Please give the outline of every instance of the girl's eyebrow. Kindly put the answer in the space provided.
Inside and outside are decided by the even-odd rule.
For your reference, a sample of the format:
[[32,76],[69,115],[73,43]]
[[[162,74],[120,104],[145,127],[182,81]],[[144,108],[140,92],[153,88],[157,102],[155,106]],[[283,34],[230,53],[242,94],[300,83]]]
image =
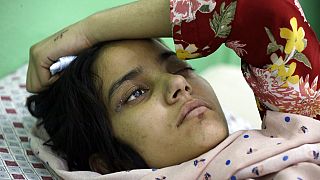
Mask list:
[[125,81],[134,79],[135,78],[143,73],[143,69],[142,66],[139,66],[131,70],[124,75],[123,76],[113,83],[112,84],[110,90],[109,88],[108,99],[109,101],[107,102],[111,102],[111,97],[114,93]]
[[[111,98],[114,93],[125,81],[134,79],[135,78],[143,73],[143,69],[142,66],[139,66],[135,68],[126,73],[126,74],[113,83],[112,84],[110,90],[109,88],[108,98],[108,102],[111,102]],[[175,52],[171,51],[165,51],[159,54],[160,59],[159,63],[161,64],[164,62],[163,60],[167,59],[172,56],[176,56]]]

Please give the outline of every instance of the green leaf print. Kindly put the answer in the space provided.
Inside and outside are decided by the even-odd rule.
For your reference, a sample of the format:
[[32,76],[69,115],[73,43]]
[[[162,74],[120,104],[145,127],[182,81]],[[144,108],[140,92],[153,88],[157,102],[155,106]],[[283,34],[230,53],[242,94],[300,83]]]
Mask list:
[[304,39],[302,40],[304,44],[304,50],[307,46],[307,39]]
[[282,45],[278,45],[271,31],[266,27],[265,26],[265,30],[268,36],[270,41],[272,41],[268,44],[267,49],[267,53],[268,55],[275,52],[280,49],[281,52],[283,52],[283,48],[284,49]]
[[225,2],[222,3],[220,7],[220,15],[219,15],[216,10],[213,15],[213,19],[211,20],[210,21],[210,25],[212,29],[215,33],[215,37],[226,38],[227,38],[231,31],[231,28],[230,23],[233,21],[235,13],[236,7],[236,1],[233,1],[235,2],[231,2],[225,9]]
[[302,53],[298,52],[296,52],[293,57],[293,59],[295,59],[300,62],[304,63],[304,65],[305,65],[311,69],[312,69],[311,63],[310,62],[306,56]]
[[201,10],[199,11],[205,13],[210,12],[210,10],[209,5],[204,5],[202,6],[201,6],[199,10]]

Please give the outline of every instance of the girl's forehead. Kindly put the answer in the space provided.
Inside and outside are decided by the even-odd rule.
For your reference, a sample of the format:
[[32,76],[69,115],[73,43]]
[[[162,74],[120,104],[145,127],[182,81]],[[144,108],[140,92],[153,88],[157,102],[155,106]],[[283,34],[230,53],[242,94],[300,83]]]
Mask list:
[[116,70],[124,69],[139,65],[148,66],[158,64],[162,59],[161,55],[170,52],[167,48],[160,43],[149,40],[130,40],[126,41],[120,41],[113,44],[108,44],[102,48],[100,52],[97,60],[96,67],[99,70],[111,69],[111,71]]
[[143,40],[132,40],[130,41],[120,41],[115,44],[107,45],[102,48],[96,61],[94,65],[95,70],[97,73],[103,80],[105,88],[109,87],[112,83],[116,81],[132,70],[139,68],[146,70],[150,70],[150,68],[154,72],[160,71],[163,67],[160,62],[165,60],[162,58],[166,58],[171,55],[165,55],[172,53],[165,48],[160,43],[156,43],[151,41]]

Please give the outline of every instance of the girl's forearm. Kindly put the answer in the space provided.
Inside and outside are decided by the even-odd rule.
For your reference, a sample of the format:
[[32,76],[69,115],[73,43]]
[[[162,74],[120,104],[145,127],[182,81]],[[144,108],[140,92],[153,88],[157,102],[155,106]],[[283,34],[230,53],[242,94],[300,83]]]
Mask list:
[[84,30],[90,42],[94,44],[98,42],[105,41],[115,40],[120,39],[135,39],[140,38],[163,37],[167,37],[171,36],[170,14],[169,5],[169,0],[141,0],[129,4],[110,9],[105,10],[92,15],[87,18],[83,20]]
[[169,0],[141,0],[136,2],[115,8],[105,10],[92,15],[80,21],[65,28],[51,36],[32,46],[30,50],[30,57],[27,76],[27,90],[30,92],[39,92],[45,89],[51,84],[59,78],[59,75],[51,76],[49,69],[55,60],[61,57],[69,55],[76,55],[84,49],[88,48],[97,43],[103,41],[107,41],[125,39],[150,38],[153,37],[166,37],[171,36],[170,14],[169,5],[170,4]]

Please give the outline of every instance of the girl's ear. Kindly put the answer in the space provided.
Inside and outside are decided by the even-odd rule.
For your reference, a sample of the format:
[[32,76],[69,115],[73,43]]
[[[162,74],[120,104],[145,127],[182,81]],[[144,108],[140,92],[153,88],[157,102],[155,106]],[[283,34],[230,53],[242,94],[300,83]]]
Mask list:
[[91,155],[89,159],[89,165],[91,170],[95,172],[97,172],[101,174],[106,174],[110,173],[110,170],[109,172],[108,167],[106,163],[103,159],[102,156],[96,153],[92,155]]

